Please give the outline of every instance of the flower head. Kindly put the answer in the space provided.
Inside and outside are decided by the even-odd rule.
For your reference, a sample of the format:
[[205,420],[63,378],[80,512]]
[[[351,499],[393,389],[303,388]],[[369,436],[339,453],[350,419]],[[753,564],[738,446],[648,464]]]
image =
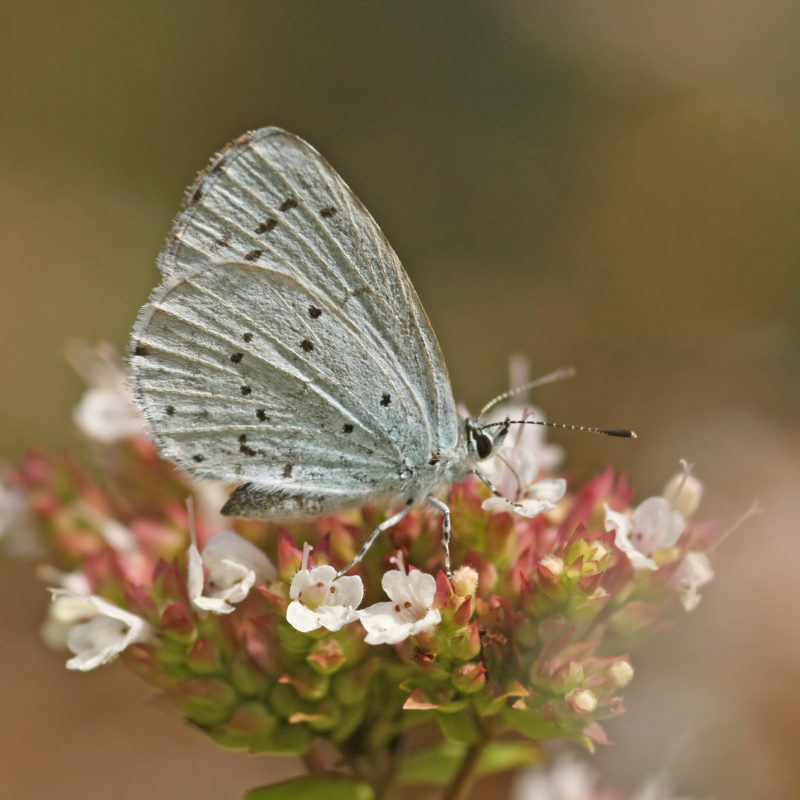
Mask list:
[[67,354],[74,367],[89,384],[74,412],[75,425],[89,438],[108,444],[126,438],[143,435],[146,430],[145,422],[134,403],[132,394],[125,375],[116,353],[110,345],[102,343],[92,348],[82,342],[71,342],[67,349]]
[[291,600],[286,613],[286,619],[297,631],[308,632],[322,627],[332,631],[338,631],[346,624],[359,618],[355,610],[360,604],[363,598],[364,590],[362,580],[357,576],[346,576],[338,577],[335,569],[329,565],[323,565],[309,569],[308,562],[311,546],[305,543],[300,570],[293,576],[290,587],[290,596]]
[[67,669],[88,671],[113,660],[133,643],[144,642],[151,638],[153,632],[149,624],[142,618],[116,606],[97,596],[82,596],[56,590],[53,595],[53,603],[57,605],[55,616],[65,623],[74,622],[66,638],[66,645],[75,656],[66,663]]
[[[513,508],[520,515],[532,518],[542,513],[555,510],[556,504],[566,493],[566,481],[561,478],[536,480],[543,471],[548,471],[558,464],[561,458],[561,449],[544,441],[544,430],[541,425],[521,424],[513,427],[502,443],[481,466],[481,470],[503,496],[517,505],[512,506],[503,498],[494,496],[485,500],[482,506],[484,510],[497,510],[506,511]],[[533,409],[522,407],[508,407],[508,418],[522,420],[543,419],[543,415]]]
[[[188,556],[188,573],[187,584],[191,603],[198,609],[226,615],[234,611],[234,604],[243,601],[253,586],[272,580],[278,575],[275,568],[264,552],[233,531],[222,531],[208,540],[201,555],[195,541],[190,546]],[[204,576],[204,567],[209,573]]]
[[707,555],[700,551],[688,551],[673,578],[681,603],[686,611],[692,611],[699,605],[700,599],[699,590],[713,579],[714,574]]
[[384,573],[381,584],[391,601],[375,603],[357,613],[367,633],[365,640],[368,644],[396,644],[415,634],[432,629],[442,620],[440,610],[432,608],[436,593],[436,581],[432,575],[415,570],[406,571],[402,555],[399,551],[392,559],[398,568]]
[[685,528],[686,523],[680,512],[674,510],[668,500],[663,497],[650,497],[639,504],[633,512],[632,516],[614,511],[605,503],[605,530],[615,532],[615,545],[626,554],[635,569],[657,569],[657,564],[651,557],[659,550],[670,547],[676,543]]

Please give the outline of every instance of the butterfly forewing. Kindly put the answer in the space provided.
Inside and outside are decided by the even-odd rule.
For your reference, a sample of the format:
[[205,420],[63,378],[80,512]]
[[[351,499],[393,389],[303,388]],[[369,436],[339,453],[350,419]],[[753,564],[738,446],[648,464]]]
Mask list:
[[248,134],[222,152],[187,194],[187,208],[178,216],[159,264],[165,278],[142,311],[134,331],[132,363],[136,393],[165,455],[193,473],[230,482],[250,481],[272,492],[266,513],[298,512],[298,496],[316,497],[318,508],[330,508],[401,490],[405,467],[426,464],[431,454],[456,445],[457,418],[444,364],[434,334],[407,276],[379,228],[340,177],[306,142],[272,127]]

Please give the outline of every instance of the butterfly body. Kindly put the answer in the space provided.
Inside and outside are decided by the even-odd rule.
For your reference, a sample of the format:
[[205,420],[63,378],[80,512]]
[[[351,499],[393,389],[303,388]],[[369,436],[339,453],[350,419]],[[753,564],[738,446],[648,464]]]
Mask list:
[[133,331],[130,359],[135,395],[163,455],[194,475],[238,485],[223,510],[230,515],[252,517],[293,517],[325,513],[373,500],[420,505],[466,475],[488,450],[475,422],[458,418],[446,369],[436,337],[406,273],[377,224],[340,177],[310,144],[278,128],[264,128],[242,136],[218,154],[189,190],[158,262],[163,278],[140,313]]

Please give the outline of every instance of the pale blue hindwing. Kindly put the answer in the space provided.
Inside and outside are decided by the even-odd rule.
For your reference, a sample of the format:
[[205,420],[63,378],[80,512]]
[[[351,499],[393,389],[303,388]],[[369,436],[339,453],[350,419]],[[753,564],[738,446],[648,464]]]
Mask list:
[[139,315],[133,334],[131,362],[135,393],[164,456],[195,475],[232,483],[256,483],[233,512],[265,516],[324,512],[385,495],[402,494],[409,469],[424,472],[431,458],[454,450],[458,439],[458,420],[445,366],[435,335],[405,271],[377,224],[341,178],[308,143],[278,128],[265,128],[243,136],[220,153],[187,193],[185,208],[177,218],[158,264],[165,277]]

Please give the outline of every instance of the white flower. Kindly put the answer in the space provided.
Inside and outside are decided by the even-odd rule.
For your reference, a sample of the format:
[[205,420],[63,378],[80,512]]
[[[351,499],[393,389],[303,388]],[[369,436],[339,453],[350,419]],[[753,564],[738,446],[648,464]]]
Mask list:
[[572,756],[561,756],[547,771],[538,766],[527,769],[520,773],[515,782],[511,800],[590,800],[601,797],[597,774],[589,764]]
[[[131,644],[146,641],[152,636],[152,629],[144,619],[116,606],[97,596],[83,596],[56,589],[53,593],[53,604],[55,608],[51,610],[51,618],[69,629],[66,639],[66,646],[75,655],[67,662],[66,667],[73,670],[88,671],[113,660]],[[59,644],[58,640],[54,639],[47,643]]]
[[51,590],[52,594],[47,616],[40,629],[40,634],[45,644],[53,649],[60,650],[66,649],[69,633],[75,625],[94,616],[94,607],[89,601],[92,588],[89,579],[82,571],[64,572],[48,564],[42,564],[37,567],[37,577],[50,586],[59,588]]
[[[556,467],[562,457],[561,447],[545,443],[543,426],[521,424],[513,426],[505,439],[481,465],[481,470],[503,496],[518,505],[511,508],[521,515],[532,518],[542,513],[555,510],[558,502],[565,494],[567,482],[563,479],[551,479],[535,480],[542,470],[548,471]],[[504,412],[510,419],[544,419],[538,411],[522,407],[508,406]],[[508,510],[510,506],[503,498],[492,496],[482,503],[483,510]]]
[[359,618],[356,609],[363,599],[364,590],[361,578],[357,576],[346,576],[338,577],[335,569],[329,565],[322,565],[308,570],[308,560],[311,548],[306,542],[304,546],[301,568],[294,576],[290,586],[290,595],[291,601],[287,609],[286,619],[293,627],[302,632],[309,632],[323,627],[331,631],[338,631],[344,625]]
[[187,585],[191,603],[195,608],[220,614],[226,614],[235,611],[234,604],[243,601],[252,587],[274,579],[278,573],[265,553],[248,541],[232,531],[224,531],[215,535],[207,541],[201,556],[195,541],[194,531],[192,529],[192,543],[189,548]]
[[108,444],[119,440],[144,434],[146,430],[145,422],[135,405],[125,374],[114,349],[106,343],[100,343],[94,349],[82,342],[69,342],[66,355],[74,367],[88,383],[88,387],[73,413],[75,424],[90,438]]
[[615,543],[618,548],[625,552],[635,569],[657,569],[657,564],[652,559],[652,555],[661,549],[670,547],[676,543],[685,528],[685,520],[679,512],[674,510],[667,499],[663,497],[651,497],[643,501],[633,512],[632,518],[626,514],[614,511],[605,503],[605,530],[615,532]]
[[686,611],[692,611],[698,606],[700,599],[699,589],[711,581],[715,577],[708,558],[704,552],[698,551],[688,551],[674,576],[674,582],[682,604]]
[[385,572],[382,578],[382,586],[391,601],[377,603],[357,613],[367,633],[365,640],[367,644],[394,644],[402,641],[415,634],[432,629],[441,621],[440,610],[432,608],[436,590],[436,583],[433,576],[417,570],[406,572],[401,553],[391,559],[399,568]]
[[[520,448],[536,462],[542,471],[551,472],[558,468],[564,459],[564,452],[562,446],[546,441],[547,430],[546,426],[530,424],[514,425],[499,449],[503,452],[514,449]],[[546,417],[542,411],[534,406],[516,403],[499,406],[488,415],[488,421],[502,422],[507,418],[513,420],[535,420],[546,421]]]
[[43,555],[43,549],[27,504],[25,494],[19,489],[8,484],[0,477],[0,541],[5,549],[10,555],[21,558],[37,557]]

